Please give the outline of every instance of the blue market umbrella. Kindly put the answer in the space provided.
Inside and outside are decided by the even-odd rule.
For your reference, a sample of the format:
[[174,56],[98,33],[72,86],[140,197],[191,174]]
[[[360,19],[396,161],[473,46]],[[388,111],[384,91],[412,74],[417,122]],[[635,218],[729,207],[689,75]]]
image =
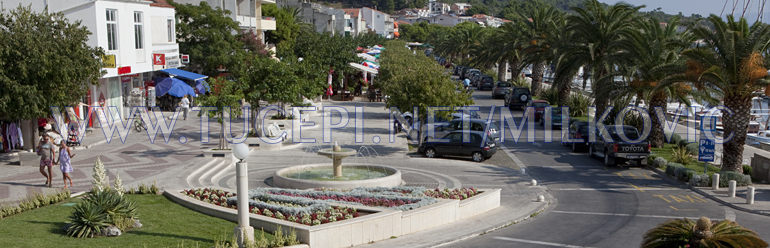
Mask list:
[[182,97],[185,95],[195,96],[195,92],[194,89],[184,82],[178,79],[172,78],[166,78],[157,83],[156,84],[156,96],[162,96],[168,94],[177,97]]
[[195,89],[197,89],[200,94],[204,94],[209,91],[210,91],[210,86],[203,80],[197,80],[196,83]]

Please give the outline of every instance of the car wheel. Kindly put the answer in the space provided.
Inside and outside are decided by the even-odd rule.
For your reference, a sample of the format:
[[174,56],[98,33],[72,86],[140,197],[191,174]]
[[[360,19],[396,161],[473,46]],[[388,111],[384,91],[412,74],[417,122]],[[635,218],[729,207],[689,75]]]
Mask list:
[[604,165],[607,166],[615,166],[616,164],[614,158],[610,158],[609,153],[610,152],[605,152],[604,157]]
[[482,162],[484,159],[484,157],[481,152],[474,152],[472,155],[472,160],[476,162]]
[[430,158],[435,158],[437,156],[436,152],[434,148],[426,148],[425,152],[424,153],[425,157]]

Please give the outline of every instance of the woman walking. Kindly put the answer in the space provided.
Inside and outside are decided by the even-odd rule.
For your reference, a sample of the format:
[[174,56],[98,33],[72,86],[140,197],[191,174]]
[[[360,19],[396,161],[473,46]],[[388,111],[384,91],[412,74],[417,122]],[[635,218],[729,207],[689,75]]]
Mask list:
[[[51,187],[52,183],[52,170],[53,162],[54,146],[49,139],[48,135],[43,135],[41,140],[38,145],[37,149],[37,153],[41,156],[40,161],[40,171],[43,176],[46,177],[46,186]],[[46,171],[46,166],[47,168],[47,174]]]
[[70,149],[66,144],[66,142],[61,142],[57,164],[59,164],[63,175],[64,187],[66,189],[68,188],[67,184],[67,180],[69,180],[69,187],[73,186],[72,180],[69,174],[74,170],[71,164],[71,158],[75,156]]

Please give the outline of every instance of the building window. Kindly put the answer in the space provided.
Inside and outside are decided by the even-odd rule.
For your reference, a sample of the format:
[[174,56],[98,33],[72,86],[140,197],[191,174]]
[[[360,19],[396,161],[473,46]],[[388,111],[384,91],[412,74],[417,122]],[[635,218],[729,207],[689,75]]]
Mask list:
[[142,12],[134,12],[134,18],[135,48],[138,49],[143,49],[143,17]]
[[113,9],[107,9],[106,12],[107,35],[107,50],[117,50],[118,46],[117,33],[118,33],[117,26],[117,21],[116,14],[117,10]]
[[167,22],[167,34],[168,42],[173,42],[175,30],[174,29],[174,19],[168,19]]

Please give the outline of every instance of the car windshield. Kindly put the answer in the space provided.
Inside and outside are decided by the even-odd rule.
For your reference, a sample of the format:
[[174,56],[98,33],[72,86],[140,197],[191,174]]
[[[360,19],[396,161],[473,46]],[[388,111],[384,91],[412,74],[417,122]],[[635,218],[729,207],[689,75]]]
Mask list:
[[550,106],[548,103],[540,102],[535,102],[534,101],[533,106],[538,108],[542,108]]
[[511,87],[511,84],[506,82],[498,82],[497,85],[497,87]]
[[[639,138],[638,132],[637,132],[636,128],[630,127],[623,127],[622,130],[623,134],[629,139],[634,140]],[[607,131],[608,131],[612,139],[617,141],[622,140],[618,132],[617,133],[618,130],[614,127],[607,127]]]

